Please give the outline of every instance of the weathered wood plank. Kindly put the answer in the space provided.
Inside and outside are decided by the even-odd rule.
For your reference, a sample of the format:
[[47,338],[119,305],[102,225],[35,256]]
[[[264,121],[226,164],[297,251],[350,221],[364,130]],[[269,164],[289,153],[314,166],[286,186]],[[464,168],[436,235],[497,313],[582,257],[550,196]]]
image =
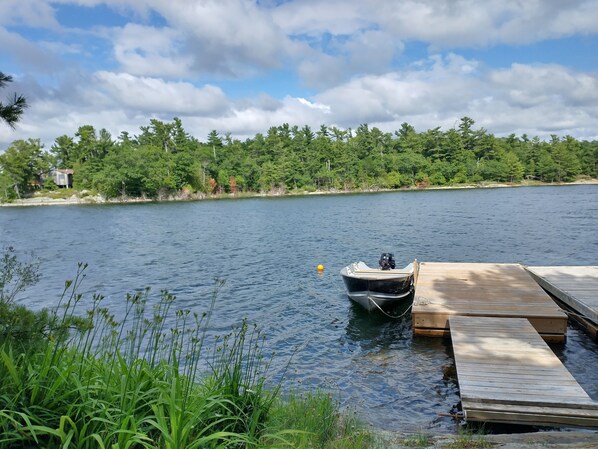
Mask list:
[[573,309],[594,323],[598,323],[598,266],[561,266],[545,267],[534,266],[525,268],[538,283],[542,287]]
[[[477,376],[473,373],[465,373],[464,378],[468,380],[462,380],[463,385],[471,386],[471,388],[476,388],[480,389],[485,388],[492,388],[511,389],[516,384],[524,387],[528,392],[530,388],[534,388],[538,385],[541,385],[543,381],[548,380],[542,376],[526,377],[524,373],[517,376],[501,376],[501,380],[493,380],[492,377],[484,376]],[[577,387],[577,383],[573,381],[564,380],[560,382],[561,384],[561,388],[571,386]],[[548,379],[551,381],[558,381],[558,378],[553,377]]]
[[514,318],[450,316],[450,327],[463,411],[469,420],[546,425],[565,425],[589,427],[598,427],[598,403],[592,400],[542,339],[527,319]]
[[541,287],[532,278],[520,264],[465,263],[451,263],[421,262],[419,266],[418,278],[412,311],[414,335],[447,336],[445,331],[449,331],[449,318],[456,315],[476,316],[521,317],[528,318],[537,331],[548,341],[565,341],[567,316]]
[[[536,388],[520,388],[496,386],[479,386],[467,381],[459,381],[460,388],[468,392],[462,394],[462,399],[471,399],[473,398],[482,400],[491,399],[507,401],[511,398],[516,397],[527,402],[531,402],[535,405],[542,405],[547,402],[562,402],[574,401],[581,399],[581,395],[578,384],[566,387],[561,387],[537,385]],[[537,395],[542,395],[541,401],[537,402]]]
[[456,312],[439,314],[429,313],[417,313],[413,310],[412,321],[416,335],[418,328],[439,329],[444,329],[449,330],[449,318],[453,316],[488,316],[510,318],[514,318],[522,316],[527,317],[535,328],[541,335],[548,334],[558,334],[564,337],[567,322],[564,313],[562,318],[546,318],[535,316],[531,317],[529,313],[520,315],[511,313],[497,314],[463,312],[461,313]]
[[[450,332],[448,328],[439,329],[435,328],[415,327],[413,330],[414,335],[425,337],[444,338],[450,338]],[[565,342],[566,338],[565,334],[558,334],[540,333],[541,336],[545,342],[550,343],[555,343],[560,344]]]
[[[500,369],[503,375],[514,374],[530,374],[529,370],[525,367],[510,365],[506,366],[503,364],[496,364],[489,360],[485,362],[480,362],[472,363],[462,360],[460,364],[461,368],[464,372],[473,372],[486,373],[493,373]],[[548,377],[553,376],[558,379],[562,378],[559,372],[555,372],[551,367],[536,367],[532,374],[541,375],[539,376]]]
[[468,401],[467,403],[469,410],[476,410],[474,409],[493,411],[511,411],[509,412],[517,411],[529,413],[554,415],[560,412],[565,412],[572,416],[580,416],[594,418],[598,418],[598,409],[577,407],[573,408],[563,407],[559,407],[556,411],[554,407],[543,407],[513,404],[505,404],[479,403],[472,401]]
[[541,413],[537,413],[532,410],[510,411],[504,410],[499,412],[482,409],[468,409],[467,419],[473,421],[496,422],[511,424],[523,424],[549,426],[556,426],[561,425],[583,427],[596,427],[596,417],[587,417],[568,414],[567,411],[575,412],[575,409],[564,409],[562,413],[555,414]]

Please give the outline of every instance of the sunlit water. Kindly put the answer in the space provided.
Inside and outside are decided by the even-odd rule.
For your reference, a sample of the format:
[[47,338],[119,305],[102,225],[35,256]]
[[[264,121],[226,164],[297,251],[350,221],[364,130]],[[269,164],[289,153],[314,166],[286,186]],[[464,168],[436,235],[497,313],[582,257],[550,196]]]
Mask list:
[[[150,286],[156,299],[161,288],[176,294],[178,306],[200,312],[207,310],[216,277],[227,280],[209,325],[209,334],[225,334],[245,317],[266,332],[265,354],[276,353],[271,366],[272,378],[278,378],[294,355],[284,377],[285,386],[300,390],[317,387],[336,392],[344,405],[355,408],[365,420],[382,429],[410,431],[429,428],[438,431],[454,431],[453,420],[438,415],[454,411],[460,401],[449,341],[412,336],[410,317],[397,321],[363,311],[347,299],[339,270],[351,261],[362,260],[374,266],[381,252],[394,252],[399,266],[412,261],[518,262],[530,265],[598,265],[598,185],[504,189],[422,191],[373,194],[209,201],[182,203],[16,208],[0,208],[0,245],[12,244],[20,251],[33,251],[41,261],[42,280],[21,298],[32,307],[55,306],[66,279],[73,279],[79,261],[89,263],[82,291],[102,293],[117,316],[123,307],[125,294]],[[598,399],[598,353],[596,344],[575,328],[569,327],[567,345],[553,348],[592,398]],[[325,265],[324,274],[317,274],[317,264]]]

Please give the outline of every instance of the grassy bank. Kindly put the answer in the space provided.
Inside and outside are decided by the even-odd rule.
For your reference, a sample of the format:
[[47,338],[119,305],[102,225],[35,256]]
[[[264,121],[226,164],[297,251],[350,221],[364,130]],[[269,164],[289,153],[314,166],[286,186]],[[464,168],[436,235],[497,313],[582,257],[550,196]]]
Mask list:
[[[206,329],[211,309],[199,315],[188,310],[175,310],[175,297],[163,291],[153,307],[148,306],[149,291],[127,295],[125,313],[118,319],[102,305],[102,297],[97,295],[87,301],[76,292],[84,276],[85,266],[81,266],[77,278],[66,283],[63,296],[55,310],[35,312],[16,305],[13,296],[3,295],[0,301],[0,430],[0,448],[157,448],[164,449],[280,447],[317,448],[372,448],[372,438],[351,414],[341,414],[333,397],[323,392],[302,395],[280,392],[280,386],[267,386],[268,364],[261,351],[263,338],[258,328],[244,323],[206,349]],[[13,291],[15,266],[7,269],[5,264],[0,270],[0,292]],[[213,293],[212,308],[218,293],[219,282]]]

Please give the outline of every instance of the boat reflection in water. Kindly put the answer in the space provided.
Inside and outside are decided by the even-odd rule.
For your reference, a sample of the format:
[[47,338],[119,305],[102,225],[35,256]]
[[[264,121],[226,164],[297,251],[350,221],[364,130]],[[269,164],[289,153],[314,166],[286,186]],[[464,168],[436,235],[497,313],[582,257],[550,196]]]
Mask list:
[[349,298],[356,302],[369,311],[378,310],[386,311],[403,303],[410,305],[413,299],[414,279],[414,273],[417,268],[417,260],[401,269],[396,269],[393,255],[389,253],[383,253],[379,262],[380,268],[371,268],[364,262],[355,262],[341,269],[340,273],[343,279]]
[[397,348],[404,348],[411,345],[412,333],[411,315],[408,313],[409,309],[409,301],[406,301],[396,306],[386,310],[386,314],[381,313],[373,314],[368,312],[362,307],[355,302],[351,302],[348,311],[348,318],[345,329],[346,337],[353,343],[359,344],[362,348],[367,350]]

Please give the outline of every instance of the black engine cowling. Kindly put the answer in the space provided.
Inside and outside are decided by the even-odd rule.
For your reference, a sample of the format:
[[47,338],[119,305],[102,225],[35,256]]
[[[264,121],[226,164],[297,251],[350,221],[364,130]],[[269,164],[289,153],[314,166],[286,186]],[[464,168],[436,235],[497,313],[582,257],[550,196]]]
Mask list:
[[379,265],[382,270],[386,270],[395,269],[395,264],[394,255],[391,253],[382,253],[382,254],[379,260]]

